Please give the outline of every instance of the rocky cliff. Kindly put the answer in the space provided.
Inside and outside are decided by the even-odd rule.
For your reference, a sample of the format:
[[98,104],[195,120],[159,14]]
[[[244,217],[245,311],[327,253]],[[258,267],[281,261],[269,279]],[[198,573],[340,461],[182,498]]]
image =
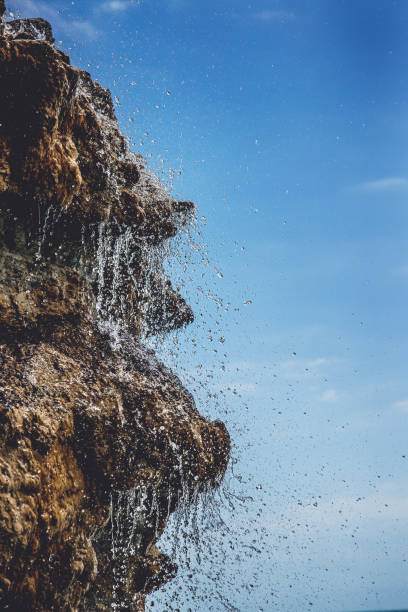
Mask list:
[[[220,481],[227,465],[230,447],[228,434],[222,423],[205,421],[197,411],[192,397],[176,377],[142,344],[145,335],[172,330],[192,322],[192,311],[162,271],[163,247],[194,214],[194,204],[173,200],[137,154],[130,151],[118,127],[109,91],[93,81],[88,73],[72,67],[67,55],[55,48],[50,25],[39,18],[0,23],[0,608],[19,611],[144,610],[144,596],[172,577],[177,568],[156,547],[157,540],[181,498],[187,501]],[[6,10],[0,1],[0,16]]]

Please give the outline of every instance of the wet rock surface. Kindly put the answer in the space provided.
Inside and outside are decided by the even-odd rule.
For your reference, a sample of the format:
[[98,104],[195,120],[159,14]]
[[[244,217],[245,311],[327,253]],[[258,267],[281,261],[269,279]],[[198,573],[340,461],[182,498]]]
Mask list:
[[192,322],[192,311],[163,272],[162,259],[167,242],[192,217],[194,204],[173,200],[145,166],[142,158],[130,151],[117,126],[110,94],[82,71],[72,67],[67,56],[53,46],[51,27],[41,19],[0,23],[0,608],[11,610],[144,610],[144,596],[174,576],[176,569],[172,561],[160,553],[155,544],[181,498],[190,499],[221,481],[229,457],[229,437],[223,423],[205,421],[197,410],[192,397],[177,378],[143,344],[144,335],[168,331]]

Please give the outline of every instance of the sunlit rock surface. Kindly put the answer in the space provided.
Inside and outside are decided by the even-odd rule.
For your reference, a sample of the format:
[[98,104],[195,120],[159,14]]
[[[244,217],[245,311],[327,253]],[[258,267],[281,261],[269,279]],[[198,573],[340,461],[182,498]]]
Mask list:
[[192,217],[194,205],[173,200],[146,168],[143,159],[130,151],[117,126],[110,93],[92,80],[89,74],[72,67],[67,56],[54,47],[50,25],[39,18],[0,23],[0,571],[0,608],[12,610],[144,610],[144,597],[173,576],[177,568],[154,545],[180,500],[188,500],[221,481],[229,456],[229,436],[222,422],[209,423],[199,415],[191,395],[143,343],[143,336],[175,329],[193,321],[192,311],[165,276],[161,262],[169,240]]

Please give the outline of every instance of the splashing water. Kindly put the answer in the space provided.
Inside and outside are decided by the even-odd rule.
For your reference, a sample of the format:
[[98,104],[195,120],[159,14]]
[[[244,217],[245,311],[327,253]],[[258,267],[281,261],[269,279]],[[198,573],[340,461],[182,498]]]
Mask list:
[[[225,314],[229,313],[231,303],[219,298],[220,284],[224,276],[218,265],[212,264],[198,222],[180,228],[176,237],[151,245],[132,228],[120,229],[115,223],[101,222],[81,229],[81,244],[74,254],[74,260],[82,275],[91,281],[96,298],[96,312],[101,330],[110,335],[112,347],[136,356],[134,342],[129,340],[128,329],[159,354],[162,360],[178,371],[185,384],[201,397],[200,408],[205,407],[209,416],[216,416],[226,409],[222,391],[214,393],[210,390],[228,356],[214,348],[215,339],[220,347],[228,340]],[[249,540],[249,529],[230,520],[235,514],[246,515],[253,500],[235,489],[237,480],[230,470],[226,481],[218,490],[192,491],[185,485],[182,463],[180,462],[181,489],[175,492],[169,488],[166,515],[161,517],[158,499],[164,491],[144,487],[126,492],[118,491],[112,494],[110,522],[113,583],[113,610],[121,610],[125,604],[124,585],[135,557],[145,554],[143,535],[146,525],[152,526],[161,549],[178,568],[177,576],[157,593],[148,596],[147,606],[167,610],[215,610],[244,611],[253,599],[251,590],[244,579],[238,602],[235,594],[237,581],[236,570],[227,571],[232,554],[236,566],[238,562],[245,563],[261,554],[260,545]],[[163,330],[163,321],[171,320],[171,313],[167,313],[166,286],[157,279],[175,277],[175,283],[200,309],[198,320],[193,329],[185,332]],[[50,208],[45,212],[39,231],[37,257],[46,256],[48,247],[62,214]],[[203,364],[192,374],[189,364],[199,348],[211,352],[209,363]]]
[[[214,383],[214,372],[223,367],[228,355],[217,348],[225,344],[227,336],[223,315],[230,311],[231,302],[225,302],[218,294],[225,275],[220,266],[211,263],[198,221],[187,225],[180,219],[175,237],[155,242],[140,233],[138,227],[123,227],[115,221],[102,221],[77,228],[78,242],[62,249],[65,234],[58,229],[65,222],[71,228],[69,215],[51,205],[38,215],[39,224],[36,241],[36,260],[41,263],[42,258],[73,266],[90,282],[95,295],[97,320],[101,330],[110,336],[112,347],[137,357],[135,343],[129,340],[129,331],[141,341],[158,352],[162,360],[177,370],[189,388],[196,387],[203,398],[200,408],[206,408],[208,415],[215,417],[224,409],[222,394],[210,390]],[[233,611],[243,609],[233,599],[237,576],[226,571],[231,553],[237,558],[246,554],[242,536],[242,527],[231,525],[231,518],[239,505],[241,514],[250,499],[236,493],[235,487],[225,484],[215,491],[209,488],[201,493],[188,487],[180,458],[180,490],[167,489],[167,513],[161,515],[163,490],[143,486],[139,489],[113,492],[111,500],[110,527],[113,581],[113,610],[121,610],[125,604],[124,587],[136,557],[147,554],[143,535],[147,525],[153,528],[155,538],[174,564],[179,566],[179,574],[162,592],[149,596],[148,606],[158,605],[169,611],[183,609],[200,610],[223,609]],[[172,331],[174,314],[169,304],[167,280],[176,278],[175,284],[198,308],[198,323],[182,336],[179,330]],[[145,168],[136,155],[141,177],[136,190],[153,201],[157,198],[169,198],[155,176]],[[201,369],[192,375],[190,365],[179,365],[180,355],[187,364],[203,348],[211,353],[211,363],[199,365]],[[207,367],[207,382],[202,378]],[[113,190],[115,180],[110,176]]]

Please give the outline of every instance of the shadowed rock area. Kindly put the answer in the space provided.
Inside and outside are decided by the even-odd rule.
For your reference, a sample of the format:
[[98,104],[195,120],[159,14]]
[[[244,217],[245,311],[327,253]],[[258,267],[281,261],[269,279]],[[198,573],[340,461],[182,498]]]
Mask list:
[[[142,157],[130,151],[117,125],[110,93],[92,80],[88,73],[72,67],[67,55],[55,48],[50,24],[41,19],[20,19],[0,25],[0,609],[20,611],[144,610],[144,596],[174,576],[177,567],[155,547],[168,518],[182,500],[193,500],[200,492],[219,483],[227,465],[230,447],[229,436],[222,422],[210,423],[201,417],[189,392],[142,342],[147,335],[167,332],[192,322],[192,310],[172,286],[163,269],[163,256],[169,241],[194,216],[194,204],[173,200],[145,165]],[[0,2],[0,17],[5,11],[4,3]]]

